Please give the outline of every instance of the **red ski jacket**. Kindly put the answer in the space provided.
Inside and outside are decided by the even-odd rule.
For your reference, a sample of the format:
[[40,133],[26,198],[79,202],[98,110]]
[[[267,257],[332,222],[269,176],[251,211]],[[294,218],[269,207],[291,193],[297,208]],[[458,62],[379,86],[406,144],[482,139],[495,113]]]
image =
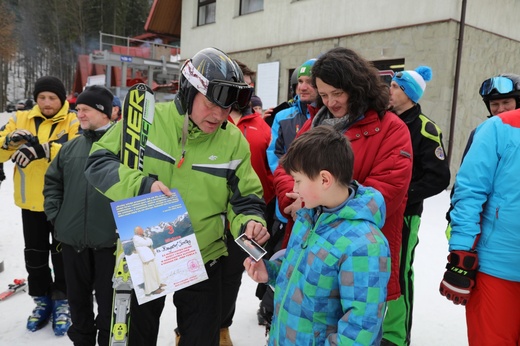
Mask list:
[[[271,129],[268,124],[264,121],[260,115],[256,113],[246,115],[242,116],[236,125],[244,135],[250,145],[251,157],[251,163],[253,168],[260,179],[263,189],[265,203],[268,204],[274,197],[273,175],[269,167],[267,159],[267,149],[270,143],[271,137]],[[234,123],[230,115],[227,120]]]

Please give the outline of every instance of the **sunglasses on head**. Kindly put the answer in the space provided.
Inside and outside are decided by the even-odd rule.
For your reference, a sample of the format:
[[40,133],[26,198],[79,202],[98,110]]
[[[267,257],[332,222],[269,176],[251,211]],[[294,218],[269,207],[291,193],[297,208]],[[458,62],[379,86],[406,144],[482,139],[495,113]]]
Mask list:
[[254,89],[245,83],[237,82],[232,82],[224,80],[211,80],[207,88],[206,96],[209,100],[222,108],[228,108],[236,103],[239,108],[244,108],[249,104],[252,94],[253,96]]
[[[395,73],[395,74],[393,78],[399,79],[403,79],[407,80],[404,77],[404,73],[402,72],[399,72]],[[400,89],[404,91],[405,91],[405,87],[403,86],[404,85],[398,84]]]
[[500,77],[493,77],[486,80],[482,83],[479,92],[480,96],[485,96],[489,95],[494,91],[500,94],[506,94],[514,91],[514,86],[512,80],[506,77],[498,76]]

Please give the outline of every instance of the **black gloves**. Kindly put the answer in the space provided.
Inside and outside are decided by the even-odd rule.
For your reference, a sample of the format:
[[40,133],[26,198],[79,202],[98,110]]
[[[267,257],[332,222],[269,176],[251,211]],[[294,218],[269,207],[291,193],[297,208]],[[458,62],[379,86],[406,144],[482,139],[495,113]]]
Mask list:
[[478,268],[478,257],[476,251],[465,251],[457,250],[455,251],[451,251],[448,257],[448,263],[446,266],[447,269],[440,284],[440,293],[455,304],[459,304],[466,305],[469,299],[472,289],[475,285],[475,278]]
[[5,141],[2,146],[3,149],[16,149],[22,145],[28,143],[31,145],[34,145],[38,143],[37,138],[32,135],[28,130],[22,129],[18,129],[6,135]]
[[28,146],[24,144],[12,155],[11,160],[16,163],[22,168],[25,168],[28,164],[34,160],[38,159],[45,158],[49,159],[50,155],[50,148],[49,143],[44,143],[42,144],[38,144],[34,146]]

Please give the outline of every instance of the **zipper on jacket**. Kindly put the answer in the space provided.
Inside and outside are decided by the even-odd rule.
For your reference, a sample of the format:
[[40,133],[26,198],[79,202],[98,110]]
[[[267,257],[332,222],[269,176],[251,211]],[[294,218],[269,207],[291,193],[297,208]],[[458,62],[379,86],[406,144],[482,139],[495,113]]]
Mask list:
[[[296,263],[294,267],[296,271],[298,267],[304,256],[305,252],[305,250],[308,246],[308,244],[309,240],[314,233],[315,228],[319,225],[319,220],[322,215],[321,216],[321,212],[316,222],[313,226],[314,227],[309,227],[309,229],[307,233],[307,237],[303,245],[301,245],[302,251],[301,249],[300,254]],[[288,291],[290,291],[286,289],[283,296],[282,303],[287,299]],[[281,319],[277,318],[277,327],[279,331],[280,329],[280,320]],[[294,270],[292,274],[288,279],[288,284],[291,282],[294,274]],[[283,306],[283,304],[281,304],[281,309]]]

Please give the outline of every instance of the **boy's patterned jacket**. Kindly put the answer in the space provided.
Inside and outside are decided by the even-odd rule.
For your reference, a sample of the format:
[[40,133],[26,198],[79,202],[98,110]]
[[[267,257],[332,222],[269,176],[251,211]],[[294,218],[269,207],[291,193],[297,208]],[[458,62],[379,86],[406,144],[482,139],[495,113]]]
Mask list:
[[390,254],[387,240],[380,230],[384,223],[386,211],[383,197],[377,190],[354,183],[352,187],[355,192],[338,211],[300,209],[285,255],[276,261],[265,261],[269,276],[269,283],[275,287],[274,306],[274,316],[269,341],[269,345],[372,345],[381,338],[381,328],[386,305],[387,285],[390,275]]

